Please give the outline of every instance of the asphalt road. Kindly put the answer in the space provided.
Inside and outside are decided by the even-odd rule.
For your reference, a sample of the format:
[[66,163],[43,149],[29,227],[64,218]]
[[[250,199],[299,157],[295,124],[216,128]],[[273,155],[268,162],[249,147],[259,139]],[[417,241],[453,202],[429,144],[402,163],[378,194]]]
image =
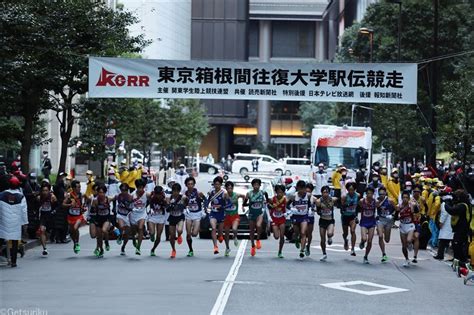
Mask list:
[[[40,248],[29,250],[24,258],[18,260],[18,268],[0,267],[0,314],[8,314],[6,310],[37,310],[41,314],[80,314],[182,314],[186,313],[201,314],[217,313],[232,314],[280,314],[287,313],[310,314],[364,314],[462,314],[472,307],[474,285],[466,286],[451,270],[447,263],[433,260],[429,252],[421,251],[419,255],[419,263],[408,268],[401,267],[403,262],[398,231],[392,229],[392,242],[386,247],[390,261],[384,264],[380,263],[380,250],[375,237],[369,265],[362,264],[362,252],[357,250],[357,257],[352,257],[342,249],[342,231],[338,221],[333,245],[328,248],[328,262],[320,262],[319,234],[314,233],[311,256],[302,260],[298,259],[298,251],[293,244],[285,243],[284,259],[276,258],[277,242],[272,239],[263,241],[263,246],[254,258],[250,256],[250,248],[246,241],[242,241],[243,256],[237,255],[239,250],[232,245],[231,257],[224,257],[222,244],[220,255],[213,255],[211,240],[194,239],[195,257],[186,258],[187,248],[185,241],[178,248],[177,259],[169,259],[170,245],[164,241],[158,248],[156,257],[149,257],[150,241],[144,241],[142,256],[136,256],[130,243],[125,257],[119,256],[119,246],[112,242],[112,248],[103,259],[97,259],[92,254],[95,244],[87,234],[87,229],[82,230],[80,254],[74,255],[71,244],[53,244],[48,247],[50,253],[48,257],[42,257]],[[345,281],[345,288],[359,291],[346,291],[326,286],[336,286]],[[380,288],[372,285],[390,286],[394,288]]]

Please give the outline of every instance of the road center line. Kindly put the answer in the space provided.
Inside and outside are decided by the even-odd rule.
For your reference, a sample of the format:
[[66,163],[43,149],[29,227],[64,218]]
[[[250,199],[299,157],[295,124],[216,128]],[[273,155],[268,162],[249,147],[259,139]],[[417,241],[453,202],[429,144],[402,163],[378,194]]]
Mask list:
[[246,247],[248,240],[242,240],[239,247],[232,266],[223,284],[219,294],[213,307],[210,313],[212,315],[218,315],[223,314],[224,310],[232,289],[233,285],[238,273],[240,267],[242,263]]

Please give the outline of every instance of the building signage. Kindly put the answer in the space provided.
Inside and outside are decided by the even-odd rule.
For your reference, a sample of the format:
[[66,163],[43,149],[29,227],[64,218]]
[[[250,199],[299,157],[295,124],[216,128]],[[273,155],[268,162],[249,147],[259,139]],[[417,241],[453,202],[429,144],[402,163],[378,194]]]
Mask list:
[[300,101],[349,102],[378,103],[411,104],[417,103],[417,64],[377,63],[361,63],[357,64],[337,63],[317,63],[313,62],[299,63],[287,62],[281,63],[273,62],[269,63],[222,61],[184,61],[91,57],[89,61],[89,97],[100,98],[182,98],[205,99],[277,100]]

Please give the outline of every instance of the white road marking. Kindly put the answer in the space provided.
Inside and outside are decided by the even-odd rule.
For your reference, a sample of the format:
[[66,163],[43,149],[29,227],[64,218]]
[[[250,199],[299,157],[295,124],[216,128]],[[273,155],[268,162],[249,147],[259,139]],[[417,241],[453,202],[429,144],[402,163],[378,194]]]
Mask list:
[[[340,282],[335,283],[331,283],[321,284],[321,286],[334,289],[351,292],[369,296],[383,294],[395,293],[409,291],[408,289],[394,287],[382,285],[370,282],[362,281],[358,281]],[[351,288],[348,287],[354,285],[363,285],[372,287],[381,288],[380,290],[375,290],[367,291]]]
[[[334,244],[330,246],[327,246],[326,249],[328,251],[341,252],[350,252],[350,250],[347,250],[347,251],[344,249],[344,245],[340,244]],[[318,245],[316,246],[311,246],[311,247],[316,249],[320,249],[322,248]],[[361,251],[361,250],[357,245],[354,250],[357,251]]]
[[214,305],[210,313],[212,315],[218,315],[223,314],[224,310],[232,289],[233,285],[238,273],[240,267],[242,263],[246,247],[248,240],[243,240],[240,244],[239,248],[235,257],[233,265],[231,267]]

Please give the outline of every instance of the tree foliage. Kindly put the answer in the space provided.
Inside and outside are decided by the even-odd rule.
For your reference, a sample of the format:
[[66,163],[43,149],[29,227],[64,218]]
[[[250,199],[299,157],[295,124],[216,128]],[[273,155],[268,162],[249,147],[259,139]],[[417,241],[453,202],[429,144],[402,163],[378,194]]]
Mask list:
[[146,43],[142,36],[129,36],[128,27],[138,21],[131,13],[109,9],[105,4],[99,1],[80,0],[72,1],[36,1],[32,0],[18,1],[3,1],[2,12],[2,77],[2,115],[7,117],[18,116],[23,117],[21,148],[23,169],[28,170],[27,164],[35,123],[46,109],[57,110],[61,131],[62,146],[59,171],[64,171],[68,144],[71,136],[72,128],[77,117],[75,113],[80,111],[76,102],[78,96],[87,91],[88,56],[119,56],[124,53],[138,53]]
[[79,121],[80,135],[72,140],[72,145],[82,141],[78,152],[94,160],[105,160],[107,156],[105,141],[105,136],[110,128],[114,128],[116,132],[116,142],[125,141],[127,149],[138,149],[149,158],[153,145],[157,145],[164,151],[176,149],[183,146],[192,152],[198,149],[202,139],[210,130],[203,106],[196,100],[185,100],[179,99],[164,101],[147,99],[82,99],[81,104],[82,109]]
[[[421,64],[419,68],[418,93],[418,102],[417,106],[387,105],[375,105],[373,124],[375,139],[375,148],[382,146],[392,150],[397,158],[409,158],[416,157],[421,158],[423,153],[424,136],[431,131],[426,120],[426,113],[432,106],[430,97],[433,92],[433,82],[430,82],[433,68],[431,64],[426,62]],[[367,36],[360,35],[358,31],[360,27],[367,27],[373,29],[374,33],[373,50],[373,62],[396,62],[398,47],[398,6],[385,1],[381,1],[370,5],[361,23],[356,23],[345,31],[336,58],[337,62],[368,62],[370,53],[369,40]],[[426,0],[404,0],[401,18],[402,23],[401,38],[401,62],[417,62],[426,60],[432,57],[434,52],[433,37],[434,10],[432,1]],[[467,2],[440,1],[439,18],[439,40],[438,55],[444,55],[468,51],[473,49],[474,29],[474,4]],[[446,81],[467,80],[462,74],[469,61],[468,55],[438,61],[436,65],[440,72],[440,79]],[[448,95],[451,84],[441,86],[439,95]],[[453,146],[442,144],[448,137],[440,137],[441,145],[446,148]],[[442,124],[457,124],[456,120],[446,120]],[[440,131],[436,136],[440,136],[445,128],[441,126]],[[458,111],[452,106],[451,111]],[[459,97],[462,95],[452,95],[452,97]],[[449,119],[454,117],[444,117]]]

